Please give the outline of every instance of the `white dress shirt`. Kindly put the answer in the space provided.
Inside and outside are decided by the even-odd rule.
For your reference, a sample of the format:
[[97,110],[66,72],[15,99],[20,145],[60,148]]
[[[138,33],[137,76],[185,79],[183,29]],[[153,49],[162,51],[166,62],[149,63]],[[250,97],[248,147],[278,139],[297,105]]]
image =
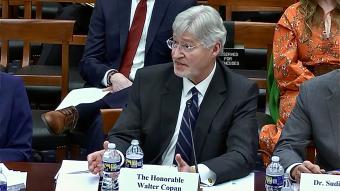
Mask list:
[[[137,70],[144,67],[145,49],[147,34],[151,18],[155,0],[146,0],[147,6],[147,10],[146,17],[145,21],[141,38],[136,51],[135,57],[134,57],[129,76],[129,78],[132,82],[134,80]],[[130,29],[133,19],[137,6],[140,1],[141,0],[132,0],[131,6],[130,23]],[[112,70],[108,70],[105,74],[102,80],[102,84],[107,87],[107,81],[106,81],[108,73]]]
[[[211,72],[206,79],[205,79],[201,82],[199,84],[195,85],[189,80],[187,78],[183,78],[183,86],[179,111],[175,131],[169,145],[168,146],[162,156],[162,165],[172,165],[174,160],[176,145],[181,124],[183,115],[186,105],[187,101],[192,97],[192,93],[189,91],[195,86],[199,93],[198,94],[198,104],[199,108],[201,104],[208,87],[215,72],[216,68],[216,62],[213,69]],[[215,183],[216,179],[216,174],[207,167],[206,165],[202,164],[198,164],[198,169],[202,183],[209,185],[213,185]]]

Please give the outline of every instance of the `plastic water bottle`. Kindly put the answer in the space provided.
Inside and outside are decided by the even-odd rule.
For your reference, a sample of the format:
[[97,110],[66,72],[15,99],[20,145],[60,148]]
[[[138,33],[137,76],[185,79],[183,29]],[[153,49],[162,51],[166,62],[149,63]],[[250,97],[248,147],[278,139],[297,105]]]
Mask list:
[[3,172],[1,166],[0,169],[0,191],[7,191],[7,181],[6,177]]
[[281,191],[281,190],[283,186],[284,174],[284,170],[282,166],[279,162],[280,158],[277,156],[272,156],[271,160],[273,161],[268,165],[268,166],[266,169],[266,176],[265,183],[266,191]]
[[291,182],[289,177],[289,173],[285,173],[284,176],[283,186],[281,190],[282,191],[294,191],[294,189]]
[[139,141],[137,140],[132,140],[131,143],[130,147],[128,148],[126,152],[125,167],[130,168],[142,168],[143,164],[143,159],[144,155],[142,150],[140,146],[139,145]]
[[120,155],[116,149],[116,145],[113,143],[109,143],[108,145],[108,149],[104,152],[102,160],[103,166],[103,178],[102,182],[101,191],[115,191],[119,189],[118,180],[118,178],[121,166],[122,159]]

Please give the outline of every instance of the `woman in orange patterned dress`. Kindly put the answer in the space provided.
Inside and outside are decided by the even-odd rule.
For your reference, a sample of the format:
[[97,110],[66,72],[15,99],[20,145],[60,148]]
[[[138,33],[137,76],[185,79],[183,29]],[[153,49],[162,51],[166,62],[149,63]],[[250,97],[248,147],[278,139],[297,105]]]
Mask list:
[[[276,124],[265,125],[260,132],[260,148],[272,153],[277,142],[281,134],[282,129],[291,111],[295,105],[296,98],[299,92],[299,87],[303,82],[327,71],[340,67],[340,0],[303,0],[290,6],[284,13],[277,25],[274,36],[273,45],[274,69],[274,75],[280,91],[280,96],[279,113],[280,117]],[[264,158],[265,164],[268,164],[269,158]]]

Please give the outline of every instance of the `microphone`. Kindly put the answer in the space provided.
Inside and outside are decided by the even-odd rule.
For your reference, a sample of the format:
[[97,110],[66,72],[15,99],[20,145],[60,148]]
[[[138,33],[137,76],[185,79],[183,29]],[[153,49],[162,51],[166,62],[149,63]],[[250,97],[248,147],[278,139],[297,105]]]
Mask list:
[[195,172],[198,173],[198,167],[196,155],[195,151],[195,147],[193,135],[192,129],[191,125],[192,127],[190,116],[190,108],[192,100],[190,99],[186,102],[188,110],[186,111],[188,112],[187,115],[189,116],[188,119],[189,128],[191,137],[192,149],[192,154],[194,158],[194,160]]

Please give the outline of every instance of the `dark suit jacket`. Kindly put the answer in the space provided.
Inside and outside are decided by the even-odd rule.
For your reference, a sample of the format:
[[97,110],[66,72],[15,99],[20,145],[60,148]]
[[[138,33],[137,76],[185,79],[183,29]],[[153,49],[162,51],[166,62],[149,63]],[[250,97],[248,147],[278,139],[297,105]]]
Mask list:
[[[110,69],[119,69],[122,57],[126,43],[129,30],[131,6],[131,0],[97,0],[90,22],[88,37],[83,57],[80,64],[80,72],[85,81],[91,86],[101,86],[101,82],[106,72]],[[166,40],[172,36],[172,24],[177,14],[196,4],[196,0],[155,0],[155,2],[151,18],[147,36],[145,52],[145,59],[144,66],[170,62],[171,58],[170,50],[166,44]]]
[[297,103],[285,125],[278,143],[274,154],[280,156],[283,167],[286,168],[295,163],[301,163],[306,159],[305,150],[306,146],[312,141],[313,141],[317,151],[317,162],[321,168],[328,170],[340,169],[340,70],[336,70],[329,73],[312,79],[304,83],[300,88],[300,93],[297,99]]
[[[230,71],[227,67],[222,64],[218,63],[214,75],[203,100],[200,106],[200,112],[196,124],[194,135],[195,149],[198,162],[204,164],[217,174],[217,184],[225,181],[242,177],[248,174],[254,167],[258,141],[258,134],[255,116],[257,105],[257,99],[258,89],[255,84],[243,77]],[[174,133],[179,111],[183,83],[183,79],[175,75],[173,71],[173,64],[169,63],[145,68],[138,71],[130,95],[130,99],[127,107],[122,113],[119,119],[109,133],[109,141],[116,143],[118,149],[125,152],[130,143],[133,138],[139,139],[144,153],[144,159],[145,163],[160,164],[162,155],[169,144]]]
[[24,85],[20,78],[16,77],[0,72],[0,161],[26,161],[30,159],[31,155],[32,131],[32,124],[31,111],[26,92]]

